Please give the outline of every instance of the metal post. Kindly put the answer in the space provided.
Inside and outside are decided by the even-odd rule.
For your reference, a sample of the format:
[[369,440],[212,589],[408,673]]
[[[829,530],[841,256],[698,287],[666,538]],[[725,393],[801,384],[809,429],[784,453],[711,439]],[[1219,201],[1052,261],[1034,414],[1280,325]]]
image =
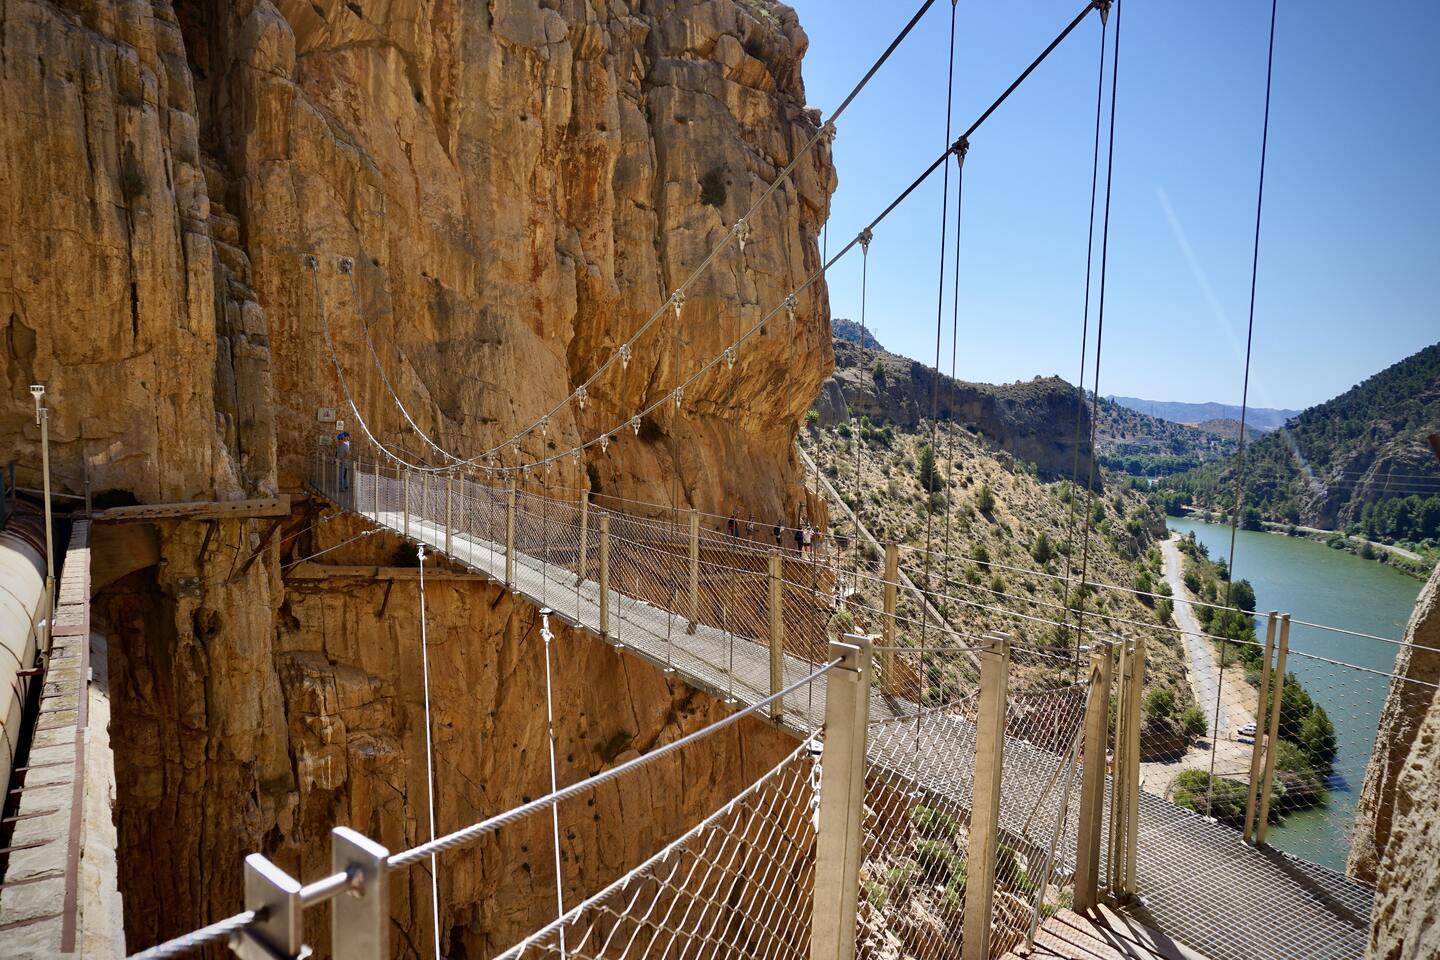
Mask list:
[[[1248,843],[1255,841],[1254,825],[1266,735],[1259,730],[1258,721],[1252,748],[1243,838]],[[1257,721],[1261,719],[1267,703],[1276,634],[1277,612],[1272,610],[1268,614],[1262,673],[1258,694]]]
[[300,956],[304,946],[302,940],[302,919],[301,884],[258,853],[247,856],[244,862],[245,907],[257,913],[257,920],[244,930],[231,949],[243,960],[273,960]]
[[827,684],[812,916],[811,960],[852,960],[855,956],[856,912],[862,851],[861,836],[864,813],[864,796],[871,675],[871,647],[868,637],[848,634],[844,641],[830,641],[829,657],[843,662],[828,672]]
[[1098,904],[1100,851],[1104,830],[1103,822],[1106,772],[1106,750],[1111,671],[1111,656],[1108,644],[1098,643],[1090,649],[1090,677],[1091,687],[1084,724],[1083,764],[1077,834],[1074,908],[1077,913],[1092,909]]
[[424,542],[425,534],[425,522],[430,519],[429,510],[430,505],[428,496],[430,483],[430,473],[426,472],[422,474],[422,495],[418,512],[420,521],[420,539]]
[[506,512],[505,579],[506,586],[514,586],[514,555],[516,512],[516,490],[513,482],[507,491]]
[[453,475],[446,476],[445,524],[444,549],[447,556],[453,557]]
[[609,572],[609,515],[603,512],[600,518],[599,569],[599,594],[600,616],[599,623],[600,637],[609,639],[609,604],[608,600]]
[[580,506],[579,552],[578,556],[576,585],[582,583],[586,576],[588,561],[588,507],[589,497],[588,492],[581,492]]
[[353,879],[349,890],[338,895],[331,901],[332,956],[369,960],[385,960],[390,956],[389,939],[388,850],[349,828],[337,827],[332,830],[332,871],[348,873]]
[[980,696],[977,715],[973,795],[968,845],[966,894],[963,913],[962,960],[989,960],[991,920],[999,844],[999,820],[1007,689],[1010,653],[1008,639],[1002,635],[986,638],[980,652]]
[[[882,646],[886,648],[881,655],[881,678],[883,689],[892,694],[896,694],[898,678],[895,674],[895,660],[898,582],[898,545],[892,542],[885,544],[884,557],[883,615],[882,622]],[[852,548],[859,551],[858,541]]]
[[402,484],[402,499],[403,521],[402,532],[404,536],[408,538],[410,534],[410,498],[409,471],[397,466],[397,472]]
[[1137,892],[1136,876],[1140,781],[1140,749],[1141,715],[1145,662],[1144,636],[1134,639],[1131,663],[1131,687],[1129,701],[1130,712],[1125,777],[1127,786],[1122,869],[1119,893],[1126,898],[1133,897]]
[[690,611],[687,633],[695,633],[698,627],[699,601],[699,515],[696,509],[690,509],[689,575]]
[[1273,676],[1273,692],[1271,696],[1271,706],[1264,766],[1264,774],[1261,784],[1257,830],[1257,844],[1265,845],[1271,794],[1271,786],[1273,782],[1281,713],[1281,704],[1286,675],[1285,670],[1288,648],[1290,616],[1287,612],[1280,620],[1279,642],[1275,670]]
[[[772,554],[769,559],[769,597],[770,693],[775,694],[784,687],[783,643],[784,639],[782,558],[777,554]],[[777,719],[783,716],[783,701],[775,700],[769,708],[771,717]]]
[[[48,407],[37,407],[37,417],[41,430],[41,437],[45,532],[46,540],[45,626],[44,649],[48,656],[52,644],[55,601],[55,558],[53,532],[53,516],[51,486],[51,476],[48,427],[49,412]],[[42,386],[40,394],[36,396],[37,406],[44,392]]]

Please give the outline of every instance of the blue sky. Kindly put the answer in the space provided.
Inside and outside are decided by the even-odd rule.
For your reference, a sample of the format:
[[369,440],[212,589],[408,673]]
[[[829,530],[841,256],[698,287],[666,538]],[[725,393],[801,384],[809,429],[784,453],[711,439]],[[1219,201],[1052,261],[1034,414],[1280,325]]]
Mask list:
[[[1251,388],[1252,405],[1299,408],[1323,401],[1440,337],[1440,4],[1430,0],[1280,0]],[[1240,402],[1270,4],[1259,0],[1188,3],[1128,0],[1123,27],[1101,392],[1167,400]],[[1054,374],[1077,381],[1100,22],[1092,14],[975,135],[965,169],[957,374],[966,379],[1004,381]],[[840,181],[830,221],[830,249],[838,249],[943,149],[949,4],[941,0],[839,121],[835,155]],[[931,363],[934,357],[941,196],[939,174],[878,229],[870,257],[868,319],[887,348]],[[1078,0],[959,1],[954,132],[962,131],[1081,8]],[[828,114],[918,6],[917,1],[791,0],[812,42],[803,66],[808,101]],[[859,252],[831,274],[832,314],[859,319]],[[942,370],[950,367],[950,311],[947,279]]]

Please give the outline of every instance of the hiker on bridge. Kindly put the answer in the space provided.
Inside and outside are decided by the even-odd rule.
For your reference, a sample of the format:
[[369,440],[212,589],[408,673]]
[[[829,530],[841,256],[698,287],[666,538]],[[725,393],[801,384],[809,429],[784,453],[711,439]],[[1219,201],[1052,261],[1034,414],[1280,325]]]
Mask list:
[[350,433],[342,430],[337,436],[336,455],[338,466],[339,491],[344,492],[350,490],[350,466],[351,452]]

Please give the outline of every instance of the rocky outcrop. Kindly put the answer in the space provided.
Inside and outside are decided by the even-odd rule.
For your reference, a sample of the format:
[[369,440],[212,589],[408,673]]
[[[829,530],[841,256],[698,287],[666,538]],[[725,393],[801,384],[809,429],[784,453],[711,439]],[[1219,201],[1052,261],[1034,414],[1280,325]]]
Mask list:
[[1436,685],[1440,683],[1440,572],[1433,573],[1419,596],[1405,634],[1406,644],[1397,655],[1394,679],[1382,710],[1376,741],[1356,810],[1356,825],[1346,870],[1353,876],[1374,884],[1379,879],[1389,846],[1396,841],[1397,820],[1425,795],[1433,801],[1440,793],[1420,794],[1407,791],[1407,777],[1433,776],[1437,773],[1411,770],[1416,763],[1426,766],[1426,749],[1430,751],[1428,766],[1436,766],[1434,734],[1430,735],[1427,747],[1422,728],[1440,709],[1435,697]]
[[[387,378],[423,431],[467,456],[502,441],[561,401],[666,300],[819,127],[799,79],[807,40],[792,11],[769,0],[404,0],[383,4],[321,0],[6,0],[0,33],[0,434],[26,486],[39,460],[28,383],[48,384],[56,482],[77,494],[88,477],[100,503],[228,499],[299,490],[313,445],[334,428],[318,414],[353,399],[374,432],[403,449],[421,451],[382,381]],[[327,826],[347,821],[397,848],[416,839],[425,823],[414,652],[416,611],[403,586],[288,582],[281,562],[342,539],[303,501],[281,531],[255,520],[162,524],[109,535],[97,609],[114,631],[110,648],[120,852],[127,934],[138,947],[236,909],[242,856],[258,848],[307,879],[324,870]],[[831,363],[825,285],[818,283],[724,364],[615,443],[551,477],[550,483],[713,510],[792,515],[803,496],[790,441]],[[657,399],[776,305],[819,264],[817,238],[836,181],[824,141],[753,217],[747,246],[732,245],[690,291],[678,323],[669,315],[636,344],[633,360],[592,384],[584,411],[567,408],[523,445],[529,458],[597,435]],[[528,614],[486,588],[459,580],[432,603],[444,666],[436,710],[442,828],[537,793],[540,708]],[[774,735],[755,727],[578,809],[564,841],[572,896],[613,875],[774,758]],[[564,779],[578,777],[703,723],[721,708],[600,646],[563,634]],[[553,903],[541,834],[521,832],[441,867],[448,956],[487,955],[542,919]],[[426,886],[414,878],[397,905],[397,954],[425,951]]]
[[[1087,476],[1090,468],[1089,415],[1077,390],[1056,377],[1002,385],[970,383],[953,379],[917,361],[879,350],[861,350],[857,344],[834,340],[835,370],[823,384],[814,405],[824,427],[855,416],[864,416],[877,423],[889,422],[909,430],[932,416],[957,422],[979,432],[998,448],[1035,465],[1043,476]],[[1079,437],[1078,456],[1075,437]]]

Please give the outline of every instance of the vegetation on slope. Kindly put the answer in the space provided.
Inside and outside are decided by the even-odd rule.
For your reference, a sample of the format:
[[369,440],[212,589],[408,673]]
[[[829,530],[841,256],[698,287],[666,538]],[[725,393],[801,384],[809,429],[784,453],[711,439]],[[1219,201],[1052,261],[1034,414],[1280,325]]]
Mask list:
[[[1082,559],[1090,582],[1152,592],[1157,584],[1160,558],[1153,539],[1163,532],[1163,516],[1144,494],[1127,487],[1096,493],[1087,511],[1085,490],[1066,481],[1042,482],[1033,467],[996,448],[979,434],[956,424],[923,421],[911,430],[862,418],[853,430],[847,421],[823,430],[812,420],[801,434],[801,445],[830,484],[876,538],[902,545],[902,568],[919,584],[925,579],[924,548],[928,540],[934,550],[929,572],[934,605],[958,634],[972,638],[997,630],[1008,632],[1015,647],[1041,653],[1017,658],[1017,666],[1035,682],[1072,677],[1076,624],[1083,606],[1085,627],[1115,636],[1147,635],[1153,682],[1172,691],[1181,711],[1192,702],[1177,634],[1157,627],[1170,621],[1170,603],[1124,591],[1077,587]],[[860,611],[848,625],[879,633],[880,621],[864,611],[882,606],[878,589],[862,581]],[[900,591],[901,633],[919,634],[923,615],[913,593]],[[830,510],[830,536],[847,546],[855,533],[843,510]],[[961,680],[956,676],[931,675],[928,693],[932,701],[944,701]],[[862,557],[874,568],[873,550],[862,544]],[[1089,546],[1084,550],[1088,518]]]
[[1098,405],[1098,422],[1096,430],[1096,447],[1103,467],[1133,476],[1159,477],[1179,473],[1232,456],[1236,447],[1233,433],[1227,436],[1223,432],[1159,419],[1102,398]]
[[[1433,546],[1440,537],[1440,465],[1429,447],[1426,436],[1440,429],[1440,344],[1435,344],[1388,368],[1336,398],[1300,413],[1283,429],[1246,446],[1242,500],[1247,508],[1246,526],[1258,529],[1262,520],[1362,533],[1372,540]],[[1236,465],[1232,459],[1204,465],[1163,482],[1177,504],[1186,500],[1205,508],[1227,510],[1235,495]]]

